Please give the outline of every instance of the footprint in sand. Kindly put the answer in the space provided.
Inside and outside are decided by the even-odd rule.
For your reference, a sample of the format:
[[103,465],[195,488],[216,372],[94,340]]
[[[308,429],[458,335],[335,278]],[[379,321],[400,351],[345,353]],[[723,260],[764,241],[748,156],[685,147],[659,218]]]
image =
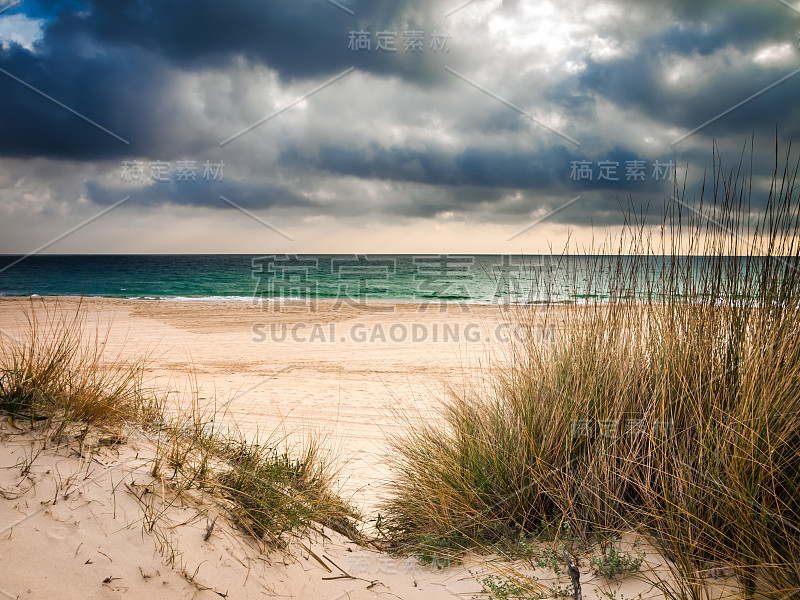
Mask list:
[[50,538],[57,539],[65,539],[68,537],[69,533],[66,527],[60,526],[54,526],[47,530],[47,534]]

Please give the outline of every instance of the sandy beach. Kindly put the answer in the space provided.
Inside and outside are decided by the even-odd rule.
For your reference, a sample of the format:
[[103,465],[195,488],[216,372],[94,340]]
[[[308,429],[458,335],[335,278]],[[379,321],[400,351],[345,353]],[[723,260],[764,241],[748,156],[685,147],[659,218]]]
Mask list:
[[796,141],[800,2],[548,2],[505,0],[226,2],[0,0],[0,558],[0,599],[196,600],[269,598],[347,600],[800,600],[800,155]]
[[[499,306],[455,304],[449,306],[375,302],[363,307],[339,306],[333,301],[320,301],[313,307],[302,305],[256,305],[246,302],[182,302],[85,298],[91,320],[109,331],[108,352],[152,357],[148,375],[159,389],[177,389],[178,405],[196,382],[200,399],[219,412],[220,428],[237,427],[249,437],[288,436],[292,443],[301,443],[309,431],[320,435],[341,460],[342,493],[362,509],[373,510],[379,500],[381,483],[389,475],[385,460],[387,436],[397,433],[396,414],[433,418],[449,384],[479,383],[487,374],[491,361],[502,357],[504,341],[515,333],[501,324],[505,322]],[[28,327],[23,312],[30,307],[28,300],[0,298],[0,329],[4,335],[20,335]],[[61,298],[58,305],[69,311],[77,306],[78,298]],[[38,309],[54,305],[55,299],[37,299]]]
[[[450,386],[487,384],[491,368],[506,357],[511,339],[545,332],[514,330],[511,315],[496,306],[451,304],[447,306],[385,303],[369,308],[320,303],[316,306],[262,306],[241,302],[186,302],[102,299],[83,299],[89,317],[87,331],[108,332],[106,356],[150,357],[146,375],[154,389],[169,394],[169,406],[178,411],[194,397],[217,415],[215,428],[237,428],[249,439],[281,441],[300,448],[312,432],[320,446],[337,460],[339,492],[366,516],[365,527],[370,529],[391,476],[388,440],[404,431],[400,417],[414,423],[433,419]],[[1,593],[11,598],[256,598],[461,598],[486,597],[481,581],[490,575],[507,574],[513,563],[478,554],[456,564],[420,563],[416,557],[392,556],[371,545],[361,546],[325,527],[306,539],[296,539],[286,551],[267,551],[224,517],[226,506],[202,492],[179,493],[170,481],[152,475],[153,441],[134,437],[119,446],[99,432],[78,443],[49,447],[34,435],[5,423],[0,428],[0,523]],[[78,298],[0,299],[0,333],[8,339],[24,339],[32,307],[43,321],[47,310],[76,311]],[[585,563],[578,566],[585,593],[616,591],[627,597],[660,598],[652,586],[634,578],[608,584]],[[546,590],[564,583],[564,575],[518,560],[512,567]],[[646,569],[666,575],[662,557],[639,536],[630,535],[622,543],[636,553],[647,551]],[[48,554],[59,557],[46,573],[39,572],[35,557]]]
[[[452,305],[447,307],[384,303],[371,310],[322,302],[312,310],[304,306],[260,306],[239,302],[191,302],[85,299],[90,328],[108,332],[107,355],[150,356],[147,376],[158,391],[173,390],[170,401],[176,409],[195,395],[218,413],[217,426],[224,429],[236,427],[251,439],[268,437],[301,446],[311,431],[339,461],[341,494],[368,515],[374,514],[390,471],[387,464],[387,437],[399,433],[397,415],[432,419],[448,385],[486,377],[493,354],[507,335],[498,307]],[[13,589],[12,598],[79,597],[187,598],[238,597],[350,598],[401,597],[436,598],[481,590],[468,566],[421,565],[415,558],[394,558],[372,549],[359,547],[329,529],[313,541],[291,547],[291,556],[264,555],[255,543],[221,522],[207,541],[203,534],[221,508],[200,497],[197,506],[172,507],[162,518],[161,530],[170,533],[143,535],[140,511],[154,482],[146,467],[153,448],[140,441],[107,450],[95,439],[98,453],[88,460],[74,453],[42,453],[22,479],[14,468],[34,453],[35,443],[6,425],[3,429],[2,517],[5,524],[2,592]],[[0,299],[0,332],[9,339],[25,336],[30,299]],[[45,309],[77,310],[78,298],[33,299],[36,314],[44,319]],[[54,548],[61,558],[43,578],[32,565],[31,558]],[[60,587],[65,579],[85,590],[76,596]],[[68,481],[62,488],[49,475],[56,470]],[[335,580],[340,567],[354,578]],[[26,539],[26,551],[19,550],[18,539]],[[116,493],[121,484],[134,493]]]

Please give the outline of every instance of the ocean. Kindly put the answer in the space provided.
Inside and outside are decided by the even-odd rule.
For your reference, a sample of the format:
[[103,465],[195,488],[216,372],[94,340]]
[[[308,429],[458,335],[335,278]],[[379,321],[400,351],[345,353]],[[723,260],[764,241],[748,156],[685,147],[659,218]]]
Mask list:
[[[76,296],[183,301],[240,301],[293,299],[337,299],[353,303],[368,299],[398,301],[484,303],[524,303],[569,302],[609,298],[603,290],[613,289],[616,295],[625,295],[628,284],[633,297],[652,290],[663,264],[660,258],[651,258],[647,273],[648,281],[608,284],[631,257],[594,257],[469,255],[159,255],[40,255],[22,256],[0,255],[0,296]],[[684,260],[703,261],[699,257]]]
[[[0,255],[0,296],[76,296],[142,299],[250,301],[254,298],[291,299],[312,297],[350,299],[357,298],[415,301],[491,303],[505,301],[544,301],[544,289],[532,291],[534,279],[550,279],[556,270],[548,257],[531,256],[397,255],[148,255],[33,255],[28,257]],[[569,300],[574,292],[565,280],[551,289],[551,299]]]

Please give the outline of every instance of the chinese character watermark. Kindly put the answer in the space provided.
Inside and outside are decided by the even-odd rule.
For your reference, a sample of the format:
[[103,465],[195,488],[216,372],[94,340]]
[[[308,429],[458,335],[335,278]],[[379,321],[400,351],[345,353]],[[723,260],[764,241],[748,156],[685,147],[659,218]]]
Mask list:
[[[348,31],[348,49],[354,52],[366,51],[396,53],[400,52],[409,53],[421,53],[426,49],[425,38],[425,32],[421,30],[406,30],[401,32],[386,30],[376,31],[373,38],[372,31],[358,30]],[[449,32],[441,32],[434,30],[428,37],[427,50],[436,53],[449,53],[452,36]]]
[[470,312],[465,300],[472,297],[469,287],[474,283],[474,276],[471,271],[474,265],[475,257],[465,256],[435,255],[437,256],[413,256],[413,263],[416,269],[413,278],[416,283],[415,299],[423,302],[418,309],[422,313],[430,305],[424,302],[435,298],[439,304],[440,312],[445,312],[447,308],[446,300],[456,300],[461,308],[462,312]]
[[311,310],[315,309],[318,296],[318,282],[315,276],[319,268],[319,261],[315,258],[301,258],[296,255],[270,255],[252,259],[252,276],[256,281],[254,293],[254,303],[258,304],[270,311],[279,311],[285,305],[294,306],[301,305]]
[[[603,160],[596,163],[597,170],[592,167],[596,164],[592,161],[578,160],[570,162],[570,180],[575,181],[622,181],[622,174],[619,170],[621,165],[619,161]],[[645,181],[648,173],[646,160],[629,160],[624,162],[625,168],[625,181]],[[656,181],[667,181],[672,179],[676,168],[674,161],[663,162],[656,160],[651,164],[652,168],[649,172],[652,179]]]
[[394,306],[388,303],[368,302],[369,298],[387,294],[389,277],[397,274],[396,259],[384,258],[369,258],[365,255],[355,255],[354,258],[337,258],[332,260],[332,275],[338,280],[336,298],[332,309],[336,310],[345,305],[363,310],[370,310],[376,312],[394,312]]
[[554,275],[557,270],[557,266],[551,257],[542,257],[530,260],[512,256],[503,255],[500,263],[493,264],[491,268],[491,276],[495,285],[492,303],[504,305],[541,303],[549,301],[551,297]]
[[[162,161],[150,161],[146,163],[142,161],[122,161],[121,179],[125,183],[143,183],[152,182],[167,183],[172,181],[172,174],[174,174],[175,180],[183,183],[194,182],[198,181],[198,163],[194,160],[177,160],[173,169],[171,163]],[[206,160],[202,167],[199,177],[207,182],[221,182],[224,178],[225,162],[221,161],[216,163]]]

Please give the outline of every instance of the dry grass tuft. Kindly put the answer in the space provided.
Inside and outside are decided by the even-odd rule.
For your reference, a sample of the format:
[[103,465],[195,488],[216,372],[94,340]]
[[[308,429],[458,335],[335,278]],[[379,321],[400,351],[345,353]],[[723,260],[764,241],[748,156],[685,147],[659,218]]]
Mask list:
[[[196,385],[178,406],[168,406],[165,395],[143,385],[147,359],[125,360],[123,352],[108,356],[108,334],[88,327],[88,313],[81,302],[73,312],[32,299],[26,314],[29,328],[19,341],[0,339],[0,409],[14,426],[40,433],[42,444],[34,444],[40,453],[50,441],[58,445],[80,439],[82,455],[84,441],[101,433],[117,444],[132,436],[141,437],[155,447],[149,475],[162,487],[160,505],[154,493],[143,504],[145,530],[159,537],[158,524],[170,507],[209,494],[229,509],[229,517],[267,548],[286,548],[291,536],[308,535],[326,526],[357,539],[358,514],[332,488],[336,473],[331,462],[317,448],[313,437],[296,458],[278,439],[248,441],[236,431],[223,431],[214,426],[219,420],[213,407],[200,406]],[[171,547],[168,537],[159,538],[164,548]]]
[[786,598],[800,590],[800,246],[800,203],[797,185],[798,164],[787,153],[783,169],[776,167],[770,192],[756,201],[741,165],[726,174],[715,159],[712,190],[691,203],[677,190],[657,228],[651,228],[632,210],[625,233],[597,253],[560,258],[576,281],[588,280],[574,287],[578,302],[568,306],[519,307],[511,317],[535,330],[553,325],[553,339],[515,343],[490,392],[472,389],[457,391],[445,402],[445,425],[409,423],[410,433],[395,441],[397,477],[381,528],[394,543],[411,551],[434,541],[442,552],[456,553],[465,548],[489,548],[501,541],[565,526],[583,547],[634,529],[644,534],[669,560],[672,577],[657,576],[655,583],[669,598],[709,598],[709,572],[722,563],[734,570],[744,598]]
[[56,302],[53,306],[32,299],[25,313],[29,327],[20,341],[0,337],[0,408],[12,420],[27,421],[32,424],[42,420],[60,427],[67,423],[113,426],[132,421],[148,423],[156,419],[162,409],[161,401],[143,388],[143,376],[148,360],[125,361],[121,353],[112,357],[107,355],[108,334],[103,335],[98,327],[92,332],[87,326],[87,314],[81,304],[71,313]]

